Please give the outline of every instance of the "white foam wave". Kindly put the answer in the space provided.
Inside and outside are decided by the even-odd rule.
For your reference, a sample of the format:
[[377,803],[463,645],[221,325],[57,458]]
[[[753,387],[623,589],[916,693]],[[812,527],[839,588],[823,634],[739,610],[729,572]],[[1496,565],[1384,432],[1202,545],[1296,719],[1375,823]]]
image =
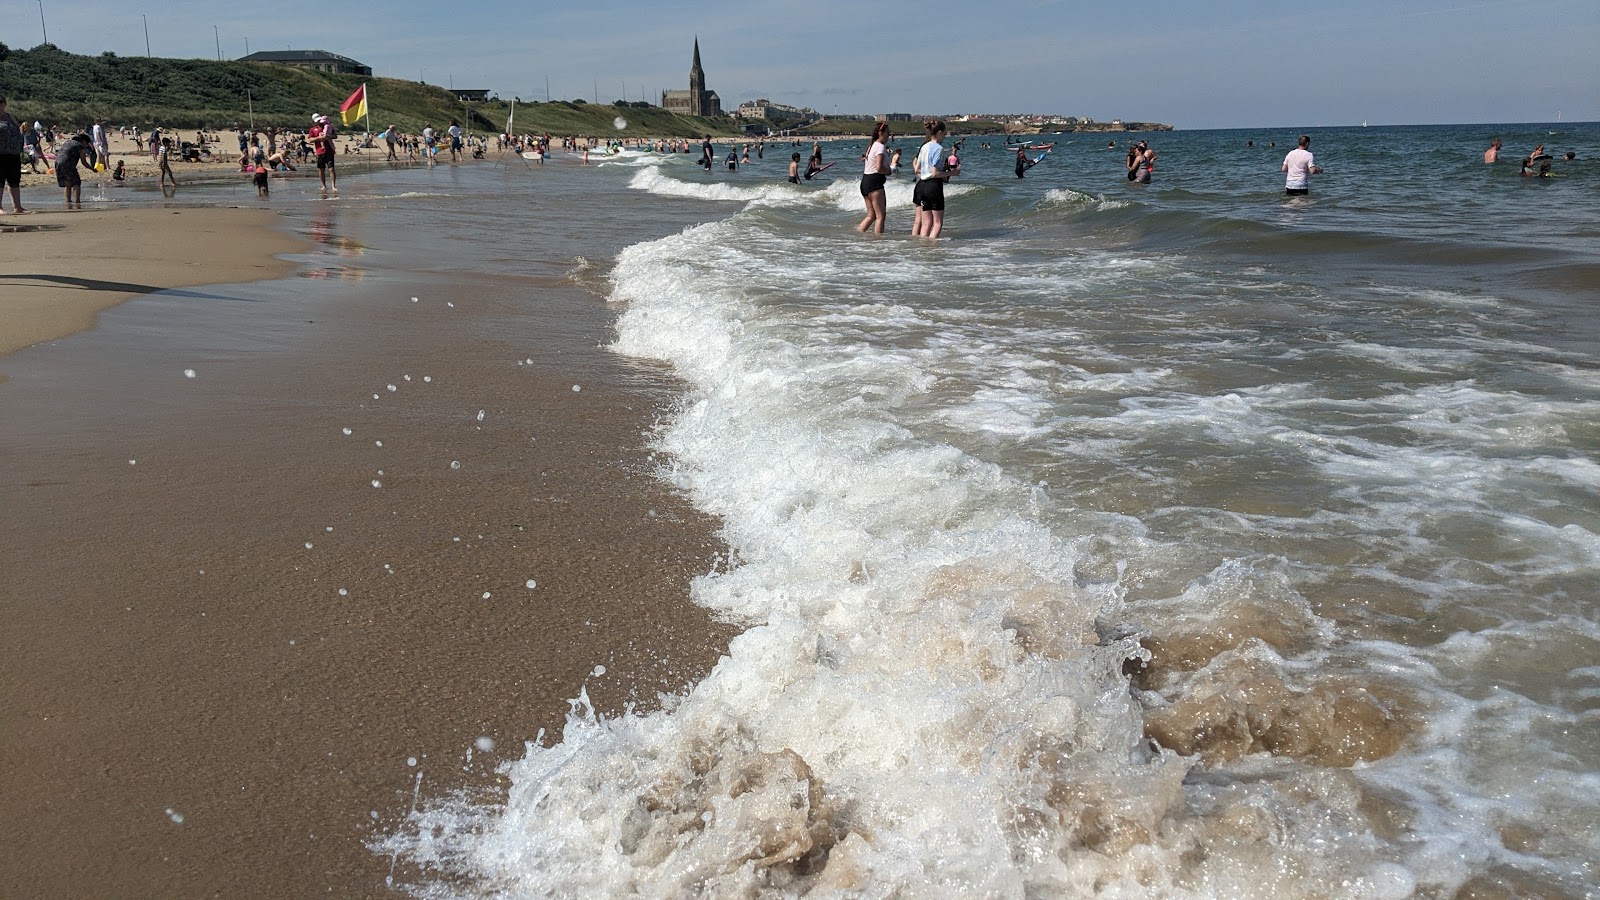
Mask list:
[[[660,195],[709,200],[749,202],[753,201],[804,202],[804,190],[785,181],[734,183],[727,181],[715,181],[695,183],[681,180],[663,171],[661,165],[647,165],[634,175],[628,186]],[[719,177],[714,174],[706,177]]]
[[[1353,780],[1255,758],[1238,763],[1228,779],[1186,781],[1191,763],[1144,740],[1142,710],[1121,674],[1126,659],[1143,654],[1131,637],[1103,634],[1097,623],[1122,608],[1121,548],[1056,535],[1033,515],[1045,494],[992,464],[907,426],[919,400],[945,390],[938,376],[956,364],[981,377],[958,387],[940,422],[960,430],[1032,435],[1052,413],[1042,399],[1067,369],[1010,347],[959,346],[939,317],[891,301],[799,319],[792,309],[770,308],[746,286],[762,247],[745,223],[717,223],[624,251],[613,273],[619,352],[669,362],[690,387],[691,398],[660,438],[678,483],[721,520],[739,564],[695,581],[696,602],[750,626],[706,679],[661,712],[601,721],[581,702],[556,747],[535,747],[506,771],[513,785],[505,809],[491,813],[449,804],[432,807],[387,846],[508,896],[668,896],[1320,896],[1333,883],[1348,897],[1405,897],[1419,888],[1419,870],[1395,864],[1396,851],[1360,825],[1362,794]],[[920,340],[893,349],[837,340],[874,323]],[[1260,397],[1218,396],[1211,420],[1249,418]],[[1241,651],[1269,668],[1290,662],[1255,644]],[[964,264],[959,250],[912,264]]]
[[1134,205],[1133,201],[1110,199],[1085,193],[1068,188],[1053,188],[1045,192],[1040,201],[1040,206],[1062,206],[1070,208],[1091,208],[1098,211],[1106,211],[1125,208]]

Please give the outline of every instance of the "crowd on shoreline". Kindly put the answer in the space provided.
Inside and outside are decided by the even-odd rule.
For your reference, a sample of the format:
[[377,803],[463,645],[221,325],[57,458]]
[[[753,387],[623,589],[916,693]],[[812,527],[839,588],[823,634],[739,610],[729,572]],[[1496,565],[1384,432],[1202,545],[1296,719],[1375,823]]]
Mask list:
[[[99,176],[102,187],[154,176],[165,193],[179,187],[174,162],[218,178],[231,170],[252,179],[261,198],[270,196],[269,177],[287,175],[315,163],[324,192],[336,193],[339,158],[434,166],[447,155],[450,163],[487,159],[491,149],[544,164],[554,145],[587,166],[592,153],[616,154],[628,149],[661,154],[691,154],[696,144],[686,138],[501,133],[492,137],[469,133],[455,119],[438,131],[427,122],[419,132],[404,132],[392,125],[377,133],[364,131],[343,137],[326,115],[314,114],[309,128],[235,126],[232,134],[201,127],[186,141],[178,131],[159,127],[109,126],[98,118],[82,130],[16,120],[0,96],[0,214],[9,191],[13,213],[22,213],[19,186],[54,179],[69,207],[81,204],[82,171]],[[946,184],[961,174],[960,151],[965,138],[955,141],[946,154],[947,124],[930,118],[922,123],[923,140],[912,160],[914,235],[938,238],[944,227]],[[890,147],[894,136],[887,122],[876,122],[860,157],[864,165],[860,187],[866,212],[857,230],[882,234],[886,226],[886,183],[901,170],[901,149]],[[1310,151],[1311,137],[1303,134],[1281,163],[1288,198],[1308,195],[1310,178],[1323,172]],[[1124,166],[1130,184],[1152,184],[1158,154],[1147,140],[1129,141]],[[1054,143],[1013,143],[1009,135],[1004,148],[1016,150],[1015,175],[1020,179],[1049,156]],[[800,152],[791,153],[786,180],[794,184],[810,180],[836,163],[824,163],[820,138],[802,170]],[[730,172],[765,156],[766,138],[732,140],[724,163]],[[1521,159],[1522,177],[1560,178],[1542,144]],[[712,172],[720,157],[709,133],[699,145],[699,165]],[[1496,137],[1483,155],[1484,163],[1498,163],[1502,141]],[[787,139],[783,143],[801,147],[801,141]]]

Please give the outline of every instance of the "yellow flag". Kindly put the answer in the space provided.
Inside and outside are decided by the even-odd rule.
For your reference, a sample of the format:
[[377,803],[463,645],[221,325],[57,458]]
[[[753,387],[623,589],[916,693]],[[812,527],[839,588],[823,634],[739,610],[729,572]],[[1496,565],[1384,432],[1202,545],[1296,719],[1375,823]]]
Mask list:
[[345,126],[350,126],[367,116],[368,110],[365,84],[363,84],[344,102],[340,109],[341,119]]

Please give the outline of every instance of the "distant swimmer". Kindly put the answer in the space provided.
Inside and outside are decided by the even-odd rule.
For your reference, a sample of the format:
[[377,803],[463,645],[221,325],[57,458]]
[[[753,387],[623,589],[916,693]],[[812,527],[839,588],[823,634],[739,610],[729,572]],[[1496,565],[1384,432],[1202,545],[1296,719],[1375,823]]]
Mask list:
[[1290,196],[1307,195],[1309,191],[1309,176],[1322,173],[1323,169],[1314,164],[1314,155],[1309,151],[1310,137],[1306,135],[1300,135],[1296,148],[1287,153],[1280,171],[1287,172],[1285,194]]
[[1501,139],[1497,138],[1492,139],[1490,146],[1483,154],[1483,159],[1484,163],[1489,164],[1497,163],[1502,144]]
[[800,153],[794,151],[789,168],[788,181],[793,184],[800,184],[799,169]]
[[1568,161],[1569,162],[1574,161],[1577,159],[1576,155],[1574,151],[1567,151],[1563,157],[1564,161]]

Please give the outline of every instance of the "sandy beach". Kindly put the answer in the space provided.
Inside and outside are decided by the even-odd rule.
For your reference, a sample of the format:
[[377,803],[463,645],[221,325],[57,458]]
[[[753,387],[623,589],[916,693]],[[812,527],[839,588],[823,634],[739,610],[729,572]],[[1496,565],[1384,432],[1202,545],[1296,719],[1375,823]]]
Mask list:
[[[24,823],[0,858],[0,896],[386,896],[385,877],[414,877],[366,844],[402,820],[417,796],[495,796],[498,762],[519,757],[525,742],[558,736],[570,699],[585,689],[599,710],[612,714],[694,681],[718,659],[731,632],[688,604],[688,580],[716,564],[715,524],[654,478],[644,435],[677,386],[661,372],[627,365],[599,350],[613,313],[590,291],[560,278],[522,279],[500,300],[475,287],[378,289],[356,274],[358,246],[329,211],[283,219],[269,210],[143,208],[9,217],[0,224],[45,227],[0,235],[7,261],[0,348],[17,351],[0,359],[0,457],[9,476],[0,486],[0,621],[0,821]],[[524,320],[516,346],[497,335]],[[264,283],[296,267],[304,278]],[[494,322],[488,337],[465,322]]]

